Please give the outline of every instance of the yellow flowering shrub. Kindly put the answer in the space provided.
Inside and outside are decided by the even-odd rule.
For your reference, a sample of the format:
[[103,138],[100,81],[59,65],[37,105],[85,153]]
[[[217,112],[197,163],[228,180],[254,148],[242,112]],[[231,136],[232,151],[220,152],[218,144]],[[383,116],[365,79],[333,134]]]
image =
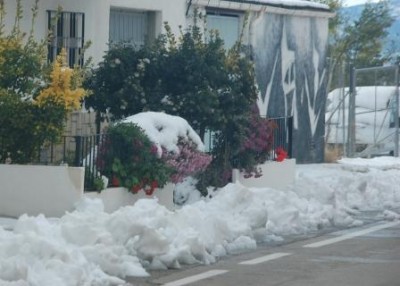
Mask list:
[[50,101],[63,105],[67,111],[76,110],[80,108],[82,98],[87,94],[84,89],[80,87],[80,81],[75,78],[80,75],[77,75],[73,69],[68,67],[66,63],[66,54],[64,49],[60,54],[53,63],[53,67],[50,76],[51,81],[48,87],[41,91],[39,95],[36,99],[36,103],[40,106],[45,102]]
[[[23,164],[38,161],[40,149],[49,142],[56,143],[64,131],[65,120],[68,111],[79,108],[81,99],[86,94],[81,87],[84,74],[84,69],[79,68],[73,69],[68,68],[66,64],[66,55],[64,51],[51,66],[47,61],[47,49],[48,37],[38,42],[33,35],[33,29],[38,11],[38,0],[33,0],[32,13],[32,28],[30,32],[21,30],[19,25],[23,19],[22,3],[26,0],[16,0],[15,25],[6,30],[4,21],[6,9],[4,1],[0,0],[0,163],[4,163],[4,159],[10,157],[13,163]],[[46,84],[44,89],[42,83]]]

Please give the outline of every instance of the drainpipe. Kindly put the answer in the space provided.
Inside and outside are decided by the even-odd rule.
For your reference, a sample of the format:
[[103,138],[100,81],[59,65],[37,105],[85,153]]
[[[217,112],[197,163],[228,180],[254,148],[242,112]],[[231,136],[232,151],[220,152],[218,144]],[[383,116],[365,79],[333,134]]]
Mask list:
[[189,2],[187,6],[186,15],[187,17],[189,12],[189,11],[192,4],[192,0],[189,0]]
[[397,66],[395,73],[396,86],[395,101],[395,144],[394,155],[395,157],[399,157],[399,66]]
[[267,9],[267,7],[265,6],[263,7],[254,13],[249,13],[249,30],[248,35],[250,45],[252,41],[254,36],[254,22],[261,17],[262,17],[262,15],[266,13]]

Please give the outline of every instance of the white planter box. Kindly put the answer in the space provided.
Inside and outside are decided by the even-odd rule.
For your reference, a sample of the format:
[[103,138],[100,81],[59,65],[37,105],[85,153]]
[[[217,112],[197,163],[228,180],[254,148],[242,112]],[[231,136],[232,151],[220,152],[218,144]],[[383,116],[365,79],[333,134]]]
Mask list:
[[61,217],[68,211],[74,211],[76,203],[84,197],[95,198],[99,198],[103,201],[106,212],[112,212],[116,210],[121,206],[132,205],[139,199],[150,198],[157,197],[160,204],[171,210],[174,210],[173,196],[174,184],[168,184],[162,189],[156,189],[153,196],[147,196],[142,190],[137,194],[129,193],[125,188],[111,188],[104,190],[100,193],[84,193],[84,175],[85,169],[81,167],[53,166],[13,165],[6,165],[0,164],[0,216],[11,217],[18,217],[24,214],[35,216],[43,213],[47,217]]
[[23,214],[34,215],[44,214],[49,217],[59,217],[65,214],[66,211],[72,211],[76,202],[82,197],[84,189],[84,168],[78,167],[56,166],[11,165],[0,165],[0,216],[18,217]]
[[235,169],[233,171],[232,178],[234,183],[238,182],[247,187],[258,187],[256,188],[268,187],[278,189],[284,189],[288,185],[293,183],[295,179],[295,169],[296,163],[295,159],[287,159],[281,162],[272,161],[268,161],[262,165],[258,166],[262,169],[262,176],[258,178],[250,177],[252,178],[245,178],[239,170]]
[[175,184],[169,183],[161,189],[156,189],[153,195],[151,196],[146,195],[142,190],[135,194],[129,193],[126,188],[120,187],[108,188],[104,190],[99,193],[95,192],[89,192],[84,194],[85,197],[92,198],[98,198],[102,200],[104,205],[104,210],[109,213],[115,211],[123,206],[132,205],[139,199],[151,199],[157,197],[159,204],[164,206],[170,210],[174,210],[173,195],[173,191],[175,187]]

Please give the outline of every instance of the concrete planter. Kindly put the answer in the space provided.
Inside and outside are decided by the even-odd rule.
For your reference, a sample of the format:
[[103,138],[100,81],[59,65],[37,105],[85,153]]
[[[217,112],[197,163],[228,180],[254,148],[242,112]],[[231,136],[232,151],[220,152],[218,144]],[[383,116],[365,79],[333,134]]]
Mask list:
[[234,169],[232,174],[233,182],[238,182],[245,186],[250,187],[258,187],[256,188],[268,187],[278,189],[284,189],[288,185],[293,183],[295,179],[295,173],[296,159],[287,159],[281,162],[269,161],[259,166],[262,171],[262,176],[258,178],[250,177],[252,178],[245,178],[242,173],[238,169]]
[[125,188],[111,188],[104,190],[100,193],[84,193],[84,179],[85,169],[80,167],[56,166],[14,165],[8,165],[0,164],[0,216],[11,217],[18,217],[24,214],[35,216],[42,214],[48,217],[62,217],[66,212],[75,210],[75,204],[84,197],[95,198],[100,198],[103,202],[105,207],[105,211],[110,212],[117,210],[120,206],[132,205],[139,199],[157,197],[160,203],[172,211],[174,209],[173,196],[174,184],[168,184],[162,189],[156,189],[153,196],[146,196],[142,190],[137,194],[129,193]]
[[51,217],[58,217],[64,215],[66,211],[72,211],[76,202],[82,197],[84,189],[84,168],[78,167],[56,166],[13,165],[4,165],[0,164],[0,216],[18,217],[24,213],[35,216],[41,214]]
[[[147,196],[141,191],[135,195],[122,188],[110,188],[98,193],[84,193],[84,168],[77,167],[57,166],[4,165],[0,165],[0,216],[17,217],[23,214],[34,215],[44,214],[49,217],[61,217],[65,212],[74,210],[75,203],[84,197],[93,198],[99,198],[103,201],[106,212],[112,212],[123,206],[132,205],[139,199],[158,197],[159,203],[172,211],[175,207],[173,201],[174,184],[168,184],[162,189],[157,189],[153,196]],[[267,162],[260,166],[263,174],[261,178],[246,178],[237,170],[233,170],[233,182],[239,182],[246,187],[268,187],[282,189],[295,181],[295,167],[296,163],[293,158],[282,162]]]

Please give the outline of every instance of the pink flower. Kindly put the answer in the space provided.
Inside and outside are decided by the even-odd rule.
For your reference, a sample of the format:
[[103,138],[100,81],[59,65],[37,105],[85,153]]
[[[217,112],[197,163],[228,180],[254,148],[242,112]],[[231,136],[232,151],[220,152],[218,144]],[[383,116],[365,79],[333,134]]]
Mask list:
[[158,149],[156,145],[153,144],[151,147],[151,148],[150,152],[154,155],[158,153]]
[[201,171],[204,171],[211,162],[212,158],[210,155],[203,153],[199,151],[193,146],[189,143],[185,142],[178,143],[179,153],[173,153],[163,150],[163,158],[167,164],[175,170],[174,174],[171,177],[171,182],[176,183],[181,182],[184,178],[195,174]]

